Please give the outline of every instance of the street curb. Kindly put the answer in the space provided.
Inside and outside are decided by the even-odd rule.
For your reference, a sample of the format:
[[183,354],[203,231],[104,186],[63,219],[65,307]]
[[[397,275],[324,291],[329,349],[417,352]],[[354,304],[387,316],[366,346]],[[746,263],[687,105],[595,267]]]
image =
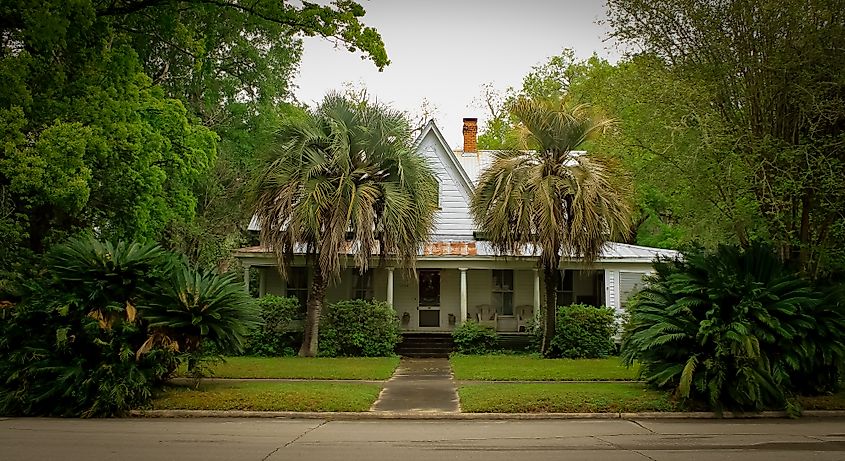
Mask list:
[[[378,420],[597,420],[668,419],[783,419],[788,417],[784,411],[769,411],[758,413],[739,413],[725,412],[720,415],[712,412],[639,412],[609,413],[457,413],[435,412],[305,412],[271,411],[221,410],[132,410],[129,416],[141,418],[265,418],[288,419],[315,419],[339,421]],[[845,417],[845,410],[810,410],[802,412],[802,417],[815,418]]]

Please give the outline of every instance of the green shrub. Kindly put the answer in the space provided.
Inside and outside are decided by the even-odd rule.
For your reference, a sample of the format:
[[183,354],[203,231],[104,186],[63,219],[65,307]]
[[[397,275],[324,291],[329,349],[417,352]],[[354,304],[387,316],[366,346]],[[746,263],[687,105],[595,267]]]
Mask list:
[[614,350],[613,336],[616,332],[615,313],[610,307],[598,307],[582,304],[574,304],[572,305],[559,307],[556,320],[555,335],[551,342],[549,356],[564,358],[603,358],[611,354]]
[[745,249],[723,246],[713,253],[691,252],[678,261],[663,261],[655,264],[656,274],[644,289],[637,294],[630,304],[630,318],[623,336],[622,358],[629,364],[640,361],[640,375],[653,386],[674,390],[679,397],[707,402],[714,410],[794,409],[791,397],[796,393],[834,391],[839,382],[845,357],[845,319],[841,297],[832,292],[827,299],[809,283],[784,267],[773,249],[760,243]]
[[398,318],[394,309],[388,303],[359,300],[349,300],[328,305],[323,311],[320,325],[319,342],[319,355],[324,356],[354,356],[373,357],[394,355],[396,346],[401,340]]
[[154,245],[100,242],[89,236],[74,239],[53,249],[45,259],[46,267],[40,278],[28,283],[20,303],[3,309],[0,327],[0,413],[19,415],[102,416],[120,414],[149,401],[153,386],[164,380],[183,362],[193,371],[201,368],[201,362],[210,357],[204,348],[207,343],[222,351],[237,351],[242,344],[244,332],[255,323],[253,304],[233,278],[197,272],[185,266],[181,258]]
[[533,318],[527,322],[526,330],[529,337],[529,344],[528,351],[534,353],[540,353],[542,347],[542,343],[544,327],[544,319],[542,315],[536,320]]
[[497,335],[494,329],[485,325],[480,325],[475,322],[468,321],[463,323],[452,331],[453,340],[456,347],[456,351],[462,354],[479,355],[495,352],[498,348]]
[[257,303],[260,316],[263,322],[261,326],[253,330],[248,340],[245,355],[262,356],[292,356],[296,354],[298,348],[302,341],[302,335],[301,328],[293,328],[293,322],[303,320],[302,310],[296,297],[281,297],[273,295],[266,295],[258,299]]

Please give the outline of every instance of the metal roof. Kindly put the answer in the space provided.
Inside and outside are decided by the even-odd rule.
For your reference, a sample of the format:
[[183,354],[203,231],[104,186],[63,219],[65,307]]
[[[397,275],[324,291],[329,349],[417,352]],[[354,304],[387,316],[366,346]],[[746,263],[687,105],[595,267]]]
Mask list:
[[[497,150],[482,150],[470,153],[459,150],[451,150],[433,120],[430,120],[414,142],[414,147],[418,148],[424,137],[431,132],[447,152],[453,152],[452,160],[460,175],[459,181],[465,187],[471,188],[476,184],[482,171],[489,166]],[[420,257],[498,257],[503,256],[495,252],[489,242],[479,241],[446,240],[448,241],[432,241],[423,246],[418,253]],[[678,251],[612,242],[608,242],[600,256],[598,261],[651,262],[657,258],[676,258],[681,255]],[[247,247],[236,250],[236,255],[244,257],[270,253],[268,247]],[[530,248],[526,248],[520,255],[508,255],[508,257],[535,257],[536,253]],[[253,216],[248,227],[249,231],[259,231],[257,216]],[[577,150],[578,155],[585,152]],[[305,250],[304,245],[300,251]],[[569,258],[575,260],[579,258]]]

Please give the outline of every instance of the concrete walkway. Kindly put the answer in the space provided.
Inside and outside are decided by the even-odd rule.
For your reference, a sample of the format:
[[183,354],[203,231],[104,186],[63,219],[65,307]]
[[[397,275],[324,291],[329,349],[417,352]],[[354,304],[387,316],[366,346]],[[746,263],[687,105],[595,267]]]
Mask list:
[[459,412],[458,398],[448,359],[444,358],[433,358],[431,359],[403,359],[391,379],[386,382],[378,399],[374,404],[370,411],[379,412],[438,412]]

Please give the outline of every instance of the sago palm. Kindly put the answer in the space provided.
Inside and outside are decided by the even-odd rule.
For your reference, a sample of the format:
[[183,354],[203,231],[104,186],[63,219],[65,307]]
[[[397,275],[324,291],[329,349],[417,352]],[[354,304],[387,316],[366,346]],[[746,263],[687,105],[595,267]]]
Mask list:
[[821,293],[813,289],[809,282],[788,271],[770,246],[755,244],[745,250],[724,245],[712,253],[695,252],[686,254],[684,260],[661,262],[655,265],[656,274],[649,283],[631,302],[630,318],[623,341],[622,356],[629,365],[639,361],[641,377],[653,385],[674,390],[679,397],[705,401],[714,409],[758,410],[787,407],[789,396],[799,392],[832,391],[837,386],[845,355],[842,333],[845,329],[845,314],[833,295],[825,303]]
[[176,264],[169,277],[161,282],[146,298],[139,308],[148,330],[148,338],[137,351],[138,357],[156,346],[171,347],[178,352],[195,353],[200,351],[203,341],[212,341],[220,352],[237,354],[243,352],[247,335],[259,325],[259,317],[254,300],[246,293],[234,274],[222,275],[193,268],[183,264]]
[[513,149],[497,152],[491,164],[481,175],[471,203],[471,211],[478,226],[498,251],[505,254],[532,252],[539,256],[544,276],[546,298],[543,342],[540,350],[546,355],[554,333],[556,305],[556,288],[561,258],[582,258],[586,262],[594,261],[609,238],[627,232],[631,215],[629,184],[609,159],[576,150],[588,140],[603,133],[610,126],[610,121],[595,115],[590,106],[570,104],[566,99],[536,99],[518,98],[509,108],[518,123],[516,131],[518,143]]
[[271,246],[284,273],[295,252],[305,252],[313,268],[313,280],[307,303],[306,324],[300,356],[313,356],[317,353],[318,324],[328,282],[339,277],[348,254],[353,256],[355,265],[362,271],[367,269],[373,256],[391,257],[409,267],[413,267],[419,246],[425,242],[433,225],[437,190],[436,178],[424,158],[413,152],[408,124],[402,113],[368,101],[353,101],[336,94],[329,94],[318,107],[302,117],[289,119],[279,132],[280,144],[275,156],[258,179],[256,187],[256,214],[260,223],[262,241]]

